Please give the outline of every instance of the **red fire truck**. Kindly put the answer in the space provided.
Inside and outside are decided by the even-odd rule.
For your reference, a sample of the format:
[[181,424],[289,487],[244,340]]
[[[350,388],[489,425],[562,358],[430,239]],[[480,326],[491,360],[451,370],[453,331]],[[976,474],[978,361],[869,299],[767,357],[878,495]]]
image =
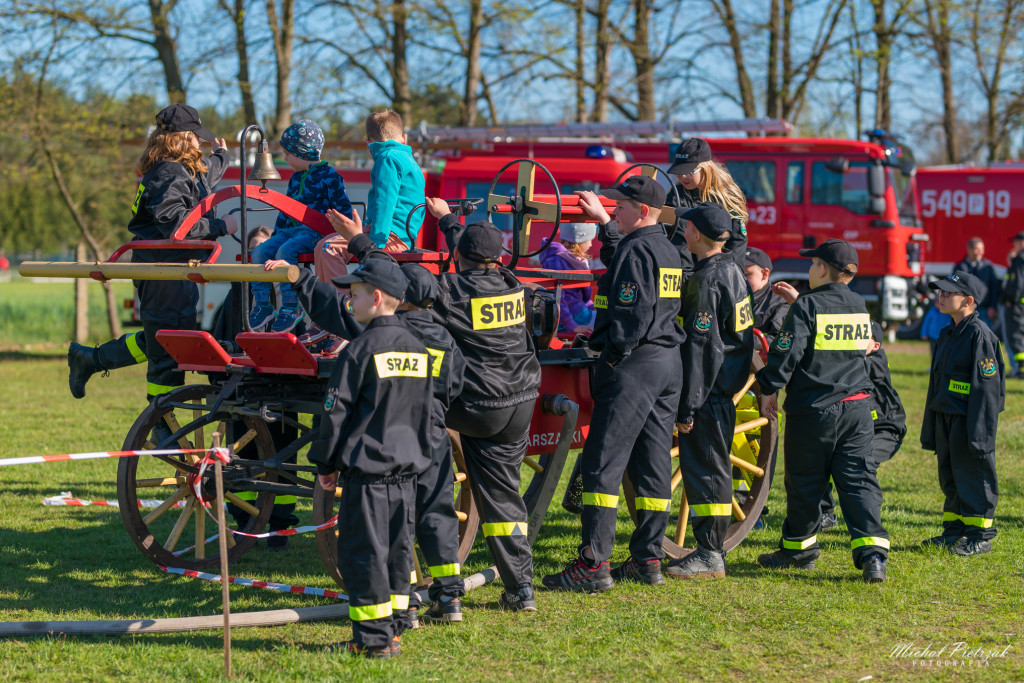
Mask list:
[[1001,271],[1005,270],[1011,237],[1024,229],[1024,165],[1018,162],[980,166],[944,166],[919,169],[917,176],[922,218],[929,238],[925,252],[928,273],[940,276],[948,274],[956,263],[964,258],[966,243],[972,237],[981,237],[986,245],[986,255]]

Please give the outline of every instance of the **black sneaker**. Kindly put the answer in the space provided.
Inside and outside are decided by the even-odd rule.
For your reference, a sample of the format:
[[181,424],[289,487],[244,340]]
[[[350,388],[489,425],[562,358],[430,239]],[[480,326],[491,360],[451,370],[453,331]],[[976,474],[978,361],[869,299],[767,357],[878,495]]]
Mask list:
[[880,583],[886,581],[886,561],[880,554],[874,553],[863,560],[862,565],[862,572],[864,580],[869,583]]
[[624,563],[610,570],[610,575],[614,582],[626,581],[655,586],[664,585],[665,581],[662,571],[660,560],[652,559],[641,564],[631,556]]
[[758,564],[764,568],[773,569],[778,569],[793,568],[805,570],[810,570],[814,568],[815,562],[813,559],[799,562],[793,560],[779,549],[773,553],[760,555],[757,559]]
[[955,545],[951,547],[951,551],[957,555],[963,557],[968,557],[991,552],[991,542],[987,540],[973,539],[964,537]]
[[283,552],[288,550],[289,544],[289,540],[288,536],[272,536],[267,538],[267,550],[271,552]]
[[430,606],[423,614],[422,621],[427,624],[440,624],[460,622],[463,620],[461,605],[461,600],[458,598],[446,598],[442,597],[433,602]]
[[69,369],[69,386],[72,396],[77,399],[82,399],[85,395],[85,385],[92,375],[105,369],[96,360],[96,349],[72,342],[69,347],[67,358]]
[[695,550],[685,557],[670,562],[664,571],[669,577],[679,579],[702,578],[724,578],[726,574],[726,568],[724,560],[724,553],[706,548],[698,544]]
[[[373,649],[367,648],[354,640],[338,643],[331,645],[326,648],[328,652],[337,652],[346,653],[351,656],[362,656],[373,659],[388,659],[400,653],[400,640],[397,636],[392,639],[392,642],[389,647],[377,649]],[[397,647],[395,641],[396,637],[398,640]]]
[[922,541],[920,545],[925,546],[930,546],[951,547],[956,545],[964,538],[961,536],[954,536],[938,535]]
[[392,639],[389,649],[390,657],[398,657],[401,653],[401,636],[395,635]]
[[592,566],[582,557],[577,557],[561,573],[545,576],[542,581],[544,586],[550,590],[584,592],[591,594],[609,590],[614,587],[614,582],[610,574],[610,567],[608,561],[601,562],[596,566]]
[[509,611],[519,611],[536,612],[537,608],[535,604],[533,586],[530,584],[523,584],[513,590],[505,589],[499,599],[499,607]]
[[822,515],[821,520],[820,530],[822,531],[830,529],[836,526],[838,522],[837,516],[833,513],[827,513]]

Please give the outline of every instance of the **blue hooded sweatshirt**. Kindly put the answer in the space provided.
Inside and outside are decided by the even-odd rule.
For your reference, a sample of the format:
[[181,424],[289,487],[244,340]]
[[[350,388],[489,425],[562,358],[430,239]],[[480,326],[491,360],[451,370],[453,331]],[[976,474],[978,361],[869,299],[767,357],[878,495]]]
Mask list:
[[423,172],[414,159],[411,147],[396,141],[370,142],[368,146],[374,162],[371,172],[371,188],[369,192],[366,221],[370,226],[369,238],[380,248],[384,247],[391,232],[411,247],[415,247],[415,240],[423,221],[425,212],[424,208],[418,209],[406,229],[407,220],[414,207],[425,202],[425,181]]

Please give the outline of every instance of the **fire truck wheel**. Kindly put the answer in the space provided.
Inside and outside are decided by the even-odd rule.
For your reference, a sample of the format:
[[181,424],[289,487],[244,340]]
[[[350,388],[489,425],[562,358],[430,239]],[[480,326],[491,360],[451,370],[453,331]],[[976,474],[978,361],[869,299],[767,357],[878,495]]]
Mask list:
[[[217,566],[219,561],[218,540],[209,541],[217,532],[213,468],[207,470],[201,489],[206,508],[200,507],[188,479],[198,474],[201,453],[122,458],[118,464],[117,486],[120,515],[130,537],[144,555],[157,564],[192,569]],[[259,418],[212,410],[219,391],[210,385],[190,385],[172,391],[150,404],[135,421],[124,442],[124,450],[210,448],[214,431],[224,435],[223,444],[250,459],[265,460],[275,454],[273,439],[264,422]],[[272,511],[273,495],[249,493],[231,482],[253,474],[237,464],[224,467],[226,498],[240,511],[246,533],[261,533]],[[228,561],[236,560],[254,545],[256,539],[240,536],[228,536]],[[267,471],[261,481],[275,481],[274,473]],[[229,516],[228,527],[235,526]]]

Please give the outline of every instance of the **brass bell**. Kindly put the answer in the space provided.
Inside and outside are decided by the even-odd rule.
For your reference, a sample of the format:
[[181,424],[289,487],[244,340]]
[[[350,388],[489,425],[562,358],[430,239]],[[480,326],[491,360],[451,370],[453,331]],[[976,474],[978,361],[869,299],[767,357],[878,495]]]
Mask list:
[[268,145],[266,141],[261,141],[260,150],[255,156],[255,162],[253,167],[247,178],[248,180],[261,181],[263,189],[266,189],[266,183],[270,180],[280,180],[281,177],[274,164],[272,156],[268,150]]

